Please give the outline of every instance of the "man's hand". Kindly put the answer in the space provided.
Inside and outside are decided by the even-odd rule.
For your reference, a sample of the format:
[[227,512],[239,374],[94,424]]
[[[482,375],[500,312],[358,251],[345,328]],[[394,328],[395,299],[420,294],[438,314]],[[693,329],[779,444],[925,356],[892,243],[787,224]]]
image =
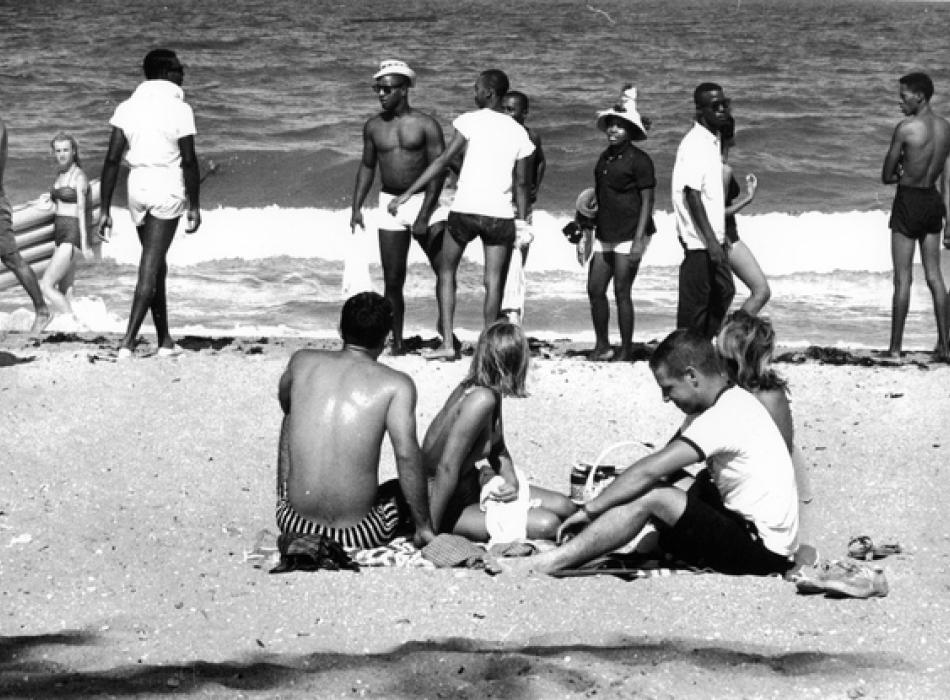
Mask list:
[[188,210],[186,217],[188,223],[185,232],[188,233],[194,233],[201,226],[201,216],[199,208],[192,208]]
[[746,176],[747,193],[750,199],[754,197],[757,187],[757,177],[751,173]]
[[356,227],[365,228],[362,210],[357,210],[352,213],[350,222],[350,226],[351,232],[355,232]]
[[592,522],[592,521],[586,510],[582,509],[578,510],[563,521],[557,532],[556,541],[559,544],[569,539],[568,535],[573,535],[572,531],[578,531],[582,529]]
[[428,221],[423,218],[418,218],[413,224],[411,233],[416,238],[425,241],[428,231]]
[[717,242],[713,245],[710,245],[707,250],[711,262],[717,265],[722,264],[726,261],[726,255],[722,245]]
[[97,237],[104,242],[109,242],[111,236],[112,224],[111,215],[103,213],[101,216],[99,226],[97,233]]
[[515,248],[522,249],[528,246],[533,241],[534,237],[531,224],[528,220],[516,219],[515,224],[516,229]]
[[387,210],[391,216],[395,216],[397,213],[399,208],[407,201],[408,201],[409,197],[404,194],[398,196],[391,200],[387,207]]

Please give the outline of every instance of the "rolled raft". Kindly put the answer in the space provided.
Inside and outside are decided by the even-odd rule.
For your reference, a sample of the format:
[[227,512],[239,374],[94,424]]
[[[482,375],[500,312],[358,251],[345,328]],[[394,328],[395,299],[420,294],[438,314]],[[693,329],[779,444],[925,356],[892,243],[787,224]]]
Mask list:
[[[54,225],[55,209],[51,202],[39,198],[13,208],[12,227],[20,254],[27,261],[38,276],[45,270],[54,251]],[[95,229],[100,219],[100,183],[97,179],[90,182],[90,194],[88,204],[87,229],[87,242],[97,258],[101,243],[95,235]],[[4,265],[0,265],[0,291],[15,286],[19,283],[12,272]]]

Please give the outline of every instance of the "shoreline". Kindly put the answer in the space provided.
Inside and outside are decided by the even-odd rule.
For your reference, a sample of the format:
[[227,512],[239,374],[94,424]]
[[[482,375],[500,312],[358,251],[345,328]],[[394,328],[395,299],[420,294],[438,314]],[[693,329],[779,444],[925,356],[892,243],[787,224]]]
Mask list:
[[[274,530],[274,461],[280,420],[276,386],[292,349],[339,346],[336,340],[198,336],[178,338],[191,348],[177,358],[107,362],[118,335],[33,340],[10,334],[1,344],[0,390],[6,417],[0,437],[2,488],[0,495],[0,694],[24,697],[142,696],[467,698],[632,697],[941,697],[950,678],[949,612],[944,602],[950,582],[950,544],[942,528],[950,482],[950,441],[946,434],[950,366],[829,365],[813,358],[779,365],[791,389],[797,441],[809,466],[815,500],[807,512],[804,537],[827,558],[843,558],[850,536],[901,542],[905,553],[882,560],[891,591],[885,599],[840,600],[798,595],[780,578],[681,575],[628,582],[607,576],[573,579],[491,577],[481,571],[385,569],[270,575],[244,559],[262,530]],[[673,434],[683,415],[662,400],[645,362],[595,363],[579,359],[587,347],[561,342],[535,345],[526,398],[504,402],[506,443],[531,482],[567,492],[572,463],[594,457],[604,445],[633,437],[659,445]],[[432,363],[412,354],[380,360],[411,375],[418,388],[417,427],[422,434],[469,363]],[[388,441],[381,456],[381,479],[395,474]]]

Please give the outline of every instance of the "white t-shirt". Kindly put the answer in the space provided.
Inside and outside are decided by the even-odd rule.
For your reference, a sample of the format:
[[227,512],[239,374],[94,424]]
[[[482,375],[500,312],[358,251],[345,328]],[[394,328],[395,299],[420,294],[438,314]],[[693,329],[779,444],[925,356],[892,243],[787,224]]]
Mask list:
[[707,464],[710,474],[722,497],[725,506],[755,524],[765,547],[782,556],[792,554],[798,547],[798,500],[794,468],[785,442],[766,408],[750,393],[738,387],[731,387],[722,393],[714,405],[702,413],[687,417],[678,436],[698,450]]
[[723,243],[725,239],[725,196],[722,178],[722,164],[719,138],[697,122],[679,144],[672,174],[672,198],[677,234],[688,250],[706,250],[705,240],[695,225],[686,204],[684,188],[688,187],[699,192],[710,224],[719,242]]
[[122,129],[129,146],[125,158],[131,168],[177,168],[180,172],[181,158],[178,141],[182,137],[197,134],[192,108],[185,103],[182,89],[170,81],[158,79],[143,81],[128,99],[118,105],[110,121],[111,125]]
[[512,219],[512,197],[513,169],[517,161],[530,155],[536,150],[525,129],[511,117],[488,108],[461,114],[453,123],[453,127],[466,139],[467,145],[451,211]]

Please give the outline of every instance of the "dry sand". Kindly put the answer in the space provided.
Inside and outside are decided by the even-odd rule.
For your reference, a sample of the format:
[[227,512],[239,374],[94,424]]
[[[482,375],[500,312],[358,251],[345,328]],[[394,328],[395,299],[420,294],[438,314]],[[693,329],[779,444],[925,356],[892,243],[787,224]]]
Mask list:
[[[274,458],[280,413],[276,399],[276,382],[297,341],[190,342],[192,349],[177,359],[142,358],[119,364],[105,360],[100,340],[38,343],[10,335],[0,356],[0,696],[180,695],[224,697],[459,697],[463,698],[688,697],[946,698],[948,663],[950,396],[950,367],[919,361],[903,366],[826,365],[814,360],[778,365],[790,382],[800,443],[809,462],[817,499],[809,514],[809,538],[825,556],[841,557],[852,534],[899,540],[908,552],[883,561],[892,592],[884,599],[838,600],[800,596],[780,578],[686,575],[630,582],[606,576],[567,580],[491,577],[481,571],[366,569],[358,573],[268,574],[243,561],[259,530],[273,527]],[[655,442],[666,440],[681,420],[675,408],[662,403],[645,362],[594,364],[572,356],[570,344],[545,347],[530,371],[530,398],[505,403],[507,437],[516,461],[540,485],[566,490],[573,460],[593,457],[609,441],[634,437]],[[413,375],[419,388],[418,424],[421,433],[468,364],[428,364],[417,355],[382,360]],[[388,450],[381,475],[394,473]]]

